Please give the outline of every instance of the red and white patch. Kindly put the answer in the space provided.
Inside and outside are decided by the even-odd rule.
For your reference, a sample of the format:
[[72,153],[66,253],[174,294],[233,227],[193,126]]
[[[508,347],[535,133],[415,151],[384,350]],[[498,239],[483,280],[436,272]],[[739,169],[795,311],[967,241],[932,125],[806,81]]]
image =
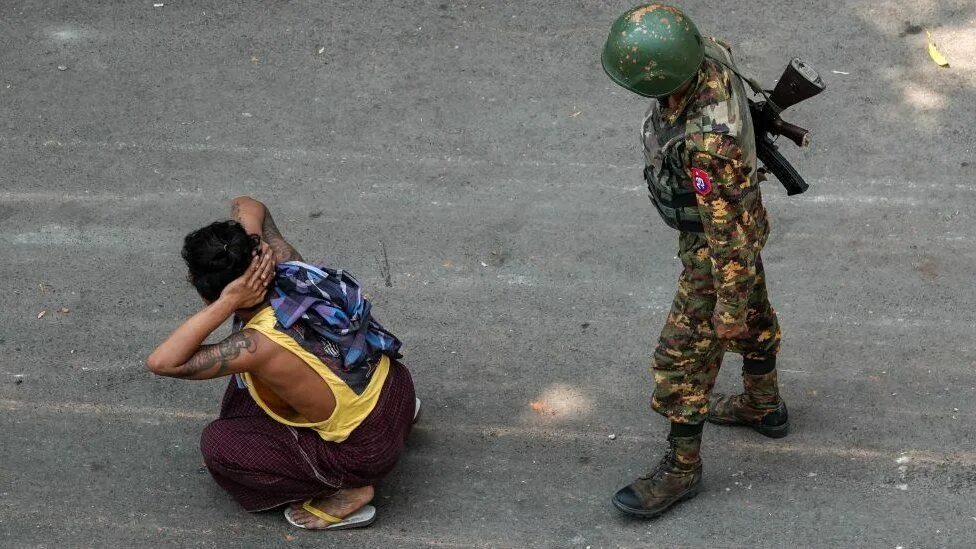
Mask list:
[[707,196],[712,190],[712,184],[708,173],[698,168],[691,168],[690,173],[691,179],[695,192],[701,196]]

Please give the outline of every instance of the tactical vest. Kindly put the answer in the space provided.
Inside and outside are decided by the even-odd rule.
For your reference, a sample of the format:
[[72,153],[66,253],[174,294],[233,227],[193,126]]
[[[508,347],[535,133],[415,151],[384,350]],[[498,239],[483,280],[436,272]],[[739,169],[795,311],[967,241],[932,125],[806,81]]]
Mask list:
[[722,133],[735,138],[743,152],[743,160],[751,169],[750,176],[756,184],[756,152],[754,131],[748,104],[748,97],[729,51],[709,37],[704,43],[706,58],[714,60],[731,72],[732,94],[728,100],[707,107],[701,112],[695,111],[692,118],[687,117],[687,109],[670,125],[665,125],[661,113],[659,100],[653,101],[644,119],[641,134],[645,158],[644,176],[649,190],[651,201],[667,225],[680,231],[704,232],[697,200],[688,172],[688,160],[692,151],[687,150],[687,136],[694,133]]

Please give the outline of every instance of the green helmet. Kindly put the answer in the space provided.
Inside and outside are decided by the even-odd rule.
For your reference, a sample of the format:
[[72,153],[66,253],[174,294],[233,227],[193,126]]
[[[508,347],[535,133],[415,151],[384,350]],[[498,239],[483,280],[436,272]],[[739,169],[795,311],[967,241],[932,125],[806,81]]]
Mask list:
[[660,98],[669,95],[695,75],[704,59],[704,49],[702,37],[693,22],[677,8],[660,4],[651,4],[634,8],[615,19],[602,53],[602,64],[605,71],[614,82],[630,91],[643,96]]

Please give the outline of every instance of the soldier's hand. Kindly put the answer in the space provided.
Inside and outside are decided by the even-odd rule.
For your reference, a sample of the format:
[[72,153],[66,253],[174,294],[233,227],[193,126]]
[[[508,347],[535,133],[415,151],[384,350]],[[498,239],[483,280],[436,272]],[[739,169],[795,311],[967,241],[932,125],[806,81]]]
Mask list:
[[714,324],[716,335],[719,339],[730,340],[740,339],[748,334],[748,326],[744,323],[728,324],[721,322],[714,322]]

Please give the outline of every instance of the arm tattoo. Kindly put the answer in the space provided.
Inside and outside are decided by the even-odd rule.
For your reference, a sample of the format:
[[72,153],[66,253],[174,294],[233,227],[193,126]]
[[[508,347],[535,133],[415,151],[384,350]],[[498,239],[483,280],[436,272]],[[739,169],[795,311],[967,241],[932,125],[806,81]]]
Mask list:
[[236,199],[232,204],[232,208],[231,212],[232,218],[236,221],[240,223],[242,221],[240,215],[240,207]]
[[256,350],[256,343],[249,333],[240,331],[231,335],[222,341],[216,344],[202,346],[188,361],[179,368],[175,377],[190,377],[209,370],[216,365],[218,369],[212,377],[219,377],[226,375],[231,361],[238,358],[242,351],[253,354]]
[[262,227],[262,237],[274,251],[277,256],[282,261],[290,261],[294,260],[303,261],[302,257],[293,246],[284,240],[276,225],[270,212],[266,210]]

